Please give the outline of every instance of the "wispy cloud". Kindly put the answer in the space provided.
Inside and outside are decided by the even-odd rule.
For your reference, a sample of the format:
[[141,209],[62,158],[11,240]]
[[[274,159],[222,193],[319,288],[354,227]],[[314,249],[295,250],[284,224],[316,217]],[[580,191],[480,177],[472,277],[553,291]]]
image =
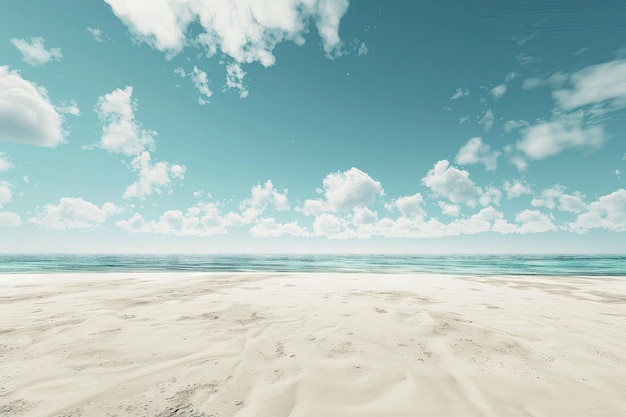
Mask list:
[[48,50],[45,47],[45,40],[40,37],[33,37],[29,42],[24,39],[11,38],[10,41],[22,54],[23,61],[33,66],[40,66],[52,61],[60,61],[63,56],[59,48],[52,48]]
[[108,35],[105,35],[101,29],[97,28],[87,27],[87,31],[91,34],[94,40],[99,43],[104,43],[108,41],[109,39]]
[[470,92],[469,89],[465,89],[457,88],[455,92],[450,98],[450,100],[457,100],[463,97],[469,96]]

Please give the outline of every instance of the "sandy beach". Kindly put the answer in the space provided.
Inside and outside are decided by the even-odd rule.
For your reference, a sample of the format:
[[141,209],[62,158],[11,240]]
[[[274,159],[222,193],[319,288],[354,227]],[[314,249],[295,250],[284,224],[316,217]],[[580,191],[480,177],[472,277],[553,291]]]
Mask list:
[[471,277],[416,274],[366,274],[172,273],[150,274],[128,273],[92,274],[0,275],[0,416],[108,416],[266,417],[419,416],[626,416],[626,280],[622,277]]

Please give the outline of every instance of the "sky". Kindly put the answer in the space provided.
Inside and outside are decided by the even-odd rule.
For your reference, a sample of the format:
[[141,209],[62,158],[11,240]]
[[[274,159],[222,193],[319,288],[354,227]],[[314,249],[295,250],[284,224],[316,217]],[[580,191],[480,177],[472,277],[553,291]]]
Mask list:
[[0,252],[16,252],[194,252],[607,253],[626,253],[626,4],[617,0],[584,1],[436,0],[413,1],[285,0],[4,0],[0,20]]

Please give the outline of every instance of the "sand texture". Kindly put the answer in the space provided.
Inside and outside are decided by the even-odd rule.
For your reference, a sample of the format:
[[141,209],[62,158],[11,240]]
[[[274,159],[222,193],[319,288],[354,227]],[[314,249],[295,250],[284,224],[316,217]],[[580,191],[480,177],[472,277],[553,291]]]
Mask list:
[[203,274],[199,273],[143,274],[0,275],[0,416],[111,417],[115,416],[186,417],[264,417],[529,416],[587,416],[610,417],[626,416],[626,277],[466,277],[407,274]]

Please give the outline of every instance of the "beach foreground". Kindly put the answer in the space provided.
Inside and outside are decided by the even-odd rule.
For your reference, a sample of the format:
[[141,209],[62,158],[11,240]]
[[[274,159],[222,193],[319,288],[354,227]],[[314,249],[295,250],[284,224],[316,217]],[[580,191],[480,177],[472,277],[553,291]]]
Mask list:
[[304,274],[234,273],[82,274],[0,275],[0,416],[166,416],[211,417],[474,416],[626,416],[626,279],[594,277],[461,277],[412,274]]

